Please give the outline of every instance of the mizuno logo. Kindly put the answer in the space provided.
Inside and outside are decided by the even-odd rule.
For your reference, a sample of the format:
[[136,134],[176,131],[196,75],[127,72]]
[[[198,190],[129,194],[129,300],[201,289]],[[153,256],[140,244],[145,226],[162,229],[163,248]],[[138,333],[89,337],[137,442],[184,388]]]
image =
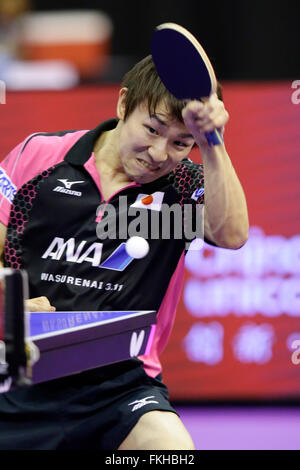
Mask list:
[[60,186],[56,186],[53,190],[54,192],[58,192],[74,196],[80,197],[82,196],[82,192],[80,191],[75,191],[71,189],[72,185],[77,184],[84,183],[84,181],[68,181],[68,179],[59,179],[57,181],[62,182],[65,187]]
[[[157,404],[159,403],[158,401],[150,400],[152,398],[156,398],[153,396],[149,396],[139,400],[137,400],[127,405],[130,406],[134,405],[133,409],[131,410],[132,412],[135,411],[148,404],[155,403],[153,404]],[[148,400],[150,401],[147,401]]]
[[59,179],[57,180],[64,184],[65,188],[70,189],[71,189],[72,185],[77,184],[84,183],[84,181],[68,181],[68,179]]

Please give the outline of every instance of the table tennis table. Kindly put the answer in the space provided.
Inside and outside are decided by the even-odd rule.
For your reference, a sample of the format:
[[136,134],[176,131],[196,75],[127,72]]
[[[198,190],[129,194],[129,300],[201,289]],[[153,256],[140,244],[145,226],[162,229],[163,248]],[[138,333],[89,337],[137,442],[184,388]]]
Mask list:
[[0,375],[3,381],[8,378],[12,378],[12,387],[39,383],[77,373],[90,369],[149,354],[155,330],[156,312],[152,310],[114,311],[31,312],[24,312],[24,297],[26,297],[27,283],[26,272],[3,268],[0,272],[0,302],[3,306],[0,310]]

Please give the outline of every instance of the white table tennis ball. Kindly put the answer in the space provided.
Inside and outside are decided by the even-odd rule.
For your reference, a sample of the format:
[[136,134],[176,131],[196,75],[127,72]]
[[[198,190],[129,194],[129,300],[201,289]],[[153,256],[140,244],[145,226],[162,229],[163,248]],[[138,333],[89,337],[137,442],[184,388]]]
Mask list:
[[149,246],[148,241],[143,238],[138,236],[134,236],[130,238],[129,238],[126,243],[126,250],[129,256],[136,259],[140,259],[144,257],[148,254],[149,250]]

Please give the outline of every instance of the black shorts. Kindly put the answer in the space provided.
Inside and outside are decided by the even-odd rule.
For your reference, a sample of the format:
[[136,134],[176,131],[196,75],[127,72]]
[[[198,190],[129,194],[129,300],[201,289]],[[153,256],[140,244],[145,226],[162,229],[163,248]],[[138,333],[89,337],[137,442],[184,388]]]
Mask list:
[[168,388],[162,383],[161,376],[152,379],[145,372],[142,366],[142,362],[137,359],[126,361],[44,383],[14,390],[0,395],[0,450],[72,450],[116,450],[123,441],[142,415],[148,411],[157,410],[176,412],[169,402]]

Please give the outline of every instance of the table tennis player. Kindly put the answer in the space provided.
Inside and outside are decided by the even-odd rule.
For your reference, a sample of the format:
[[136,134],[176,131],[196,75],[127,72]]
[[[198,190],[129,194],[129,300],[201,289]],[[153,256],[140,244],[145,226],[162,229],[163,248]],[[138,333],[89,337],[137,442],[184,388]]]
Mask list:
[[[127,450],[163,449],[176,450],[195,449],[192,439],[169,401],[168,389],[163,381],[159,357],[167,343],[173,324],[183,278],[185,239],[149,240],[150,250],[145,258],[133,260],[124,270],[102,269],[99,265],[121,244],[119,239],[98,240],[96,228],[101,221],[98,209],[100,204],[113,204],[119,219],[119,196],[126,196],[128,208],[144,197],[155,195],[158,211],[161,204],[202,204],[205,179],[205,239],[216,246],[236,250],[246,242],[248,234],[248,217],[244,193],[224,144],[209,146],[204,133],[224,128],[229,116],[220,97],[214,94],[205,102],[176,100],[166,89],[158,77],[152,58],[148,56],[133,67],[125,76],[117,98],[116,117],[100,124],[93,130],[66,131],[54,133],[34,133],[24,139],[1,163],[1,171],[7,185],[1,187],[0,215],[1,225],[1,248],[4,265],[28,270],[30,299],[27,304],[30,311],[122,310],[147,309],[157,311],[157,327],[150,354],[146,357],[140,357],[24,388],[8,391],[0,395],[0,449],[62,449]],[[194,145],[198,146],[202,156],[203,165],[193,163],[188,157]],[[149,214],[153,208],[152,198],[145,206]]]

